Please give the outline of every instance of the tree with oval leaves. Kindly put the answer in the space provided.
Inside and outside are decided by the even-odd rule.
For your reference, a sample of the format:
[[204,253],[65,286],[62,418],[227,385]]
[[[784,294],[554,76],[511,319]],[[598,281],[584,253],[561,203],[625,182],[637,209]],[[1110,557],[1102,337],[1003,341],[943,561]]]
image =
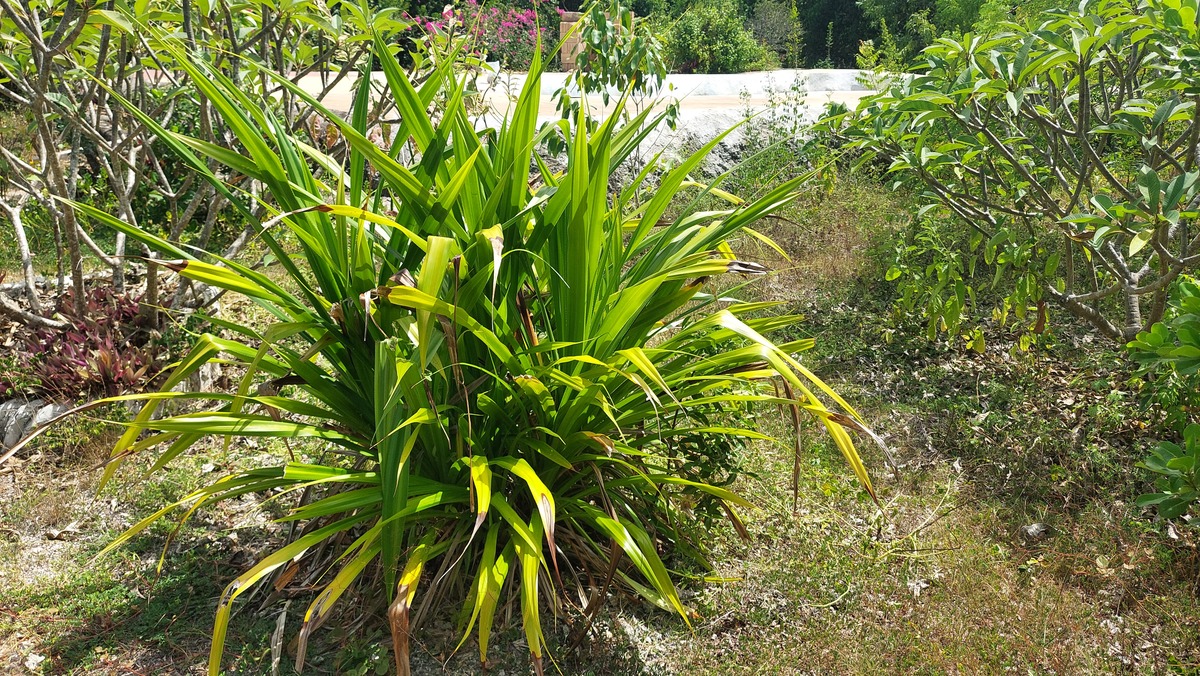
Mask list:
[[[1171,282],[1200,262],[1200,192],[1197,141],[1200,137],[1200,37],[1195,0],[1088,0],[1074,10],[1054,12],[1025,25],[1007,24],[996,34],[942,38],[924,50],[919,74],[891,76],[885,90],[865,100],[855,113],[827,120],[826,128],[863,153],[861,161],[885,160],[897,183],[915,188],[928,208],[942,207],[965,228],[942,233],[953,242],[942,249],[913,242],[908,265],[897,265],[888,276],[908,280],[910,296],[931,317],[931,333],[939,326],[955,334],[974,307],[977,289],[997,289],[1005,298],[996,314],[1038,333],[1046,328],[1049,304],[1086,321],[1112,340],[1127,341],[1162,316]],[[972,273],[986,266],[992,281]]]

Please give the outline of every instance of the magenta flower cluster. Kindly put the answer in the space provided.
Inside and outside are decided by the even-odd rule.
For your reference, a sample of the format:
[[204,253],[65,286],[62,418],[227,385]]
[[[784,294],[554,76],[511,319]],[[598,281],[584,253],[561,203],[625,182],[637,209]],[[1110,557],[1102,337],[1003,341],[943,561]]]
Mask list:
[[506,68],[522,70],[528,68],[537,48],[539,32],[543,39],[543,48],[547,37],[546,26],[539,26],[537,6],[553,0],[533,0],[534,8],[522,9],[481,5],[478,0],[466,0],[462,8],[448,6],[439,17],[405,17],[414,22],[420,29],[430,33],[462,32],[466,34],[475,53],[493,61],[498,61]]

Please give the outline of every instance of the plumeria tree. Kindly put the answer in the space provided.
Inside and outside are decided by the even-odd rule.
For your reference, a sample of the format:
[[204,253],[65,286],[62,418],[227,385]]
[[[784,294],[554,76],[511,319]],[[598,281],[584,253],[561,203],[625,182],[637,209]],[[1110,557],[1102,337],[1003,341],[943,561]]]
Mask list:
[[[1200,191],[1197,140],[1200,135],[1197,5],[1195,0],[1088,0],[1069,9],[1044,13],[1024,25],[1008,24],[994,34],[942,38],[924,50],[919,74],[891,78],[882,92],[863,101],[855,114],[832,119],[829,126],[869,161],[881,157],[899,183],[914,187],[930,209],[939,207],[956,218],[950,231],[925,218],[888,276],[902,281],[907,304],[928,314],[932,335],[940,326],[955,334],[974,309],[977,288],[996,290],[1004,297],[994,316],[1038,333],[1046,328],[1050,306],[1086,321],[1111,340],[1126,341],[1163,316],[1169,288],[1179,275],[1200,263]],[[976,277],[974,271],[985,266],[990,274]]]
[[[30,325],[62,328],[65,321],[50,316],[54,305],[42,300],[27,231],[29,209],[34,209],[53,231],[57,268],[56,294],[85,285],[85,257],[108,269],[113,288],[122,293],[131,262],[140,258],[145,276],[143,311],[153,319],[160,305],[185,301],[186,284],[172,301],[158,297],[158,265],[149,249],[127,251],[124,233],[106,248],[63,202],[76,199],[110,202],[124,220],[163,232],[169,240],[207,247],[219,219],[236,216],[225,196],[194,175],[176,171],[179,165],[131,109],[149,116],[168,128],[190,131],[205,146],[234,151],[239,143],[204,95],[191,85],[175,55],[153,51],[145,26],[150,23],[184,35],[185,60],[203,60],[274,109],[289,130],[305,129],[313,109],[285,87],[252,68],[264,66],[285,74],[292,85],[316,77],[319,97],[347,78],[354,78],[370,53],[360,37],[370,30],[392,35],[406,26],[391,10],[376,12],[343,3],[334,11],[323,3],[307,0],[283,4],[252,2],[237,6],[164,3],[93,7],[70,0],[42,0],[18,3],[4,0],[0,5],[0,97],[28,112],[33,135],[28,150],[1,148],[4,188],[0,205],[13,231],[22,257],[22,306],[0,291],[0,312]],[[225,183],[253,192],[263,189],[241,172],[228,172]],[[73,294],[76,317],[85,313],[84,293]],[[387,115],[384,105],[374,112],[377,119]],[[163,205],[151,213],[148,204]]]

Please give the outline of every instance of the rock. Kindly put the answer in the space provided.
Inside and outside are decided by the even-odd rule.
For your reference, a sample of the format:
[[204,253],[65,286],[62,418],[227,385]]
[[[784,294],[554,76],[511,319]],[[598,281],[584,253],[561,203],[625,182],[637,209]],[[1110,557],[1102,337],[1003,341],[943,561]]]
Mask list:
[[3,428],[3,446],[10,449],[24,437],[25,429],[38,411],[44,404],[43,400],[22,401],[11,410]]
[[212,391],[216,379],[219,373],[217,368],[217,364],[210,362],[204,364],[188,377],[188,390],[192,392],[208,392]]
[[3,431],[7,426],[12,415],[20,406],[24,404],[24,400],[14,399],[0,404],[0,435],[2,435]]
[[54,419],[70,410],[70,405],[59,403],[52,403],[43,406],[38,410],[29,423],[25,431],[25,435],[27,435],[36,429],[47,424]]
[[30,400],[14,399],[0,404],[0,449],[10,448],[37,429],[49,423],[54,419],[70,410],[71,405],[60,403],[48,403],[38,399]]

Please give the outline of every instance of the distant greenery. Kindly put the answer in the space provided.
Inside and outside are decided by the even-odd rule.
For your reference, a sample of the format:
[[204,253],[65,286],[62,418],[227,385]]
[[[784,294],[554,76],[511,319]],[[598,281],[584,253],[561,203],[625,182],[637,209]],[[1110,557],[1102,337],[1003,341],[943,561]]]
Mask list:
[[748,25],[753,34],[766,49],[771,52],[782,67],[791,68],[803,66],[804,29],[799,20],[797,6],[795,0],[760,0],[754,7],[749,19]]
[[[772,67],[854,68],[861,43],[892,44],[892,62],[907,63],[939,37],[973,30],[985,32],[996,30],[1004,21],[1029,19],[1066,3],[1054,0],[865,0],[850,2],[843,0],[633,0],[631,8],[639,18],[649,19],[669,45],[673,69],[683,72],[727,73]],[[544,43],[551,46],[558,38],[558,11],[581,11],[592,5],[574,0],[515,0],[511,2],[459,2],[454,7],[472,14],[481,7],[485,16],[511,15],[514,26],[497,24],[480,35],[497,59],[512,67],[527,68],[528,60],[510,58],[511,44],[521,44],[530,27],[525,24],[527,13],[537,13]],[[380,6],[392,7],[436,23],[443,14],[444,3],[397,0],[379,0]],[[505,41],[500,34],[514,28],[521,31]]]
[[730,0],[707,0],[691,7],[672,25],[667,38],[667,53],[674,69],[681,72],[716,73],[735,73],[753,70],[764,70],[774,65],[768,61],[766,49],[745,26],[735,4]]

